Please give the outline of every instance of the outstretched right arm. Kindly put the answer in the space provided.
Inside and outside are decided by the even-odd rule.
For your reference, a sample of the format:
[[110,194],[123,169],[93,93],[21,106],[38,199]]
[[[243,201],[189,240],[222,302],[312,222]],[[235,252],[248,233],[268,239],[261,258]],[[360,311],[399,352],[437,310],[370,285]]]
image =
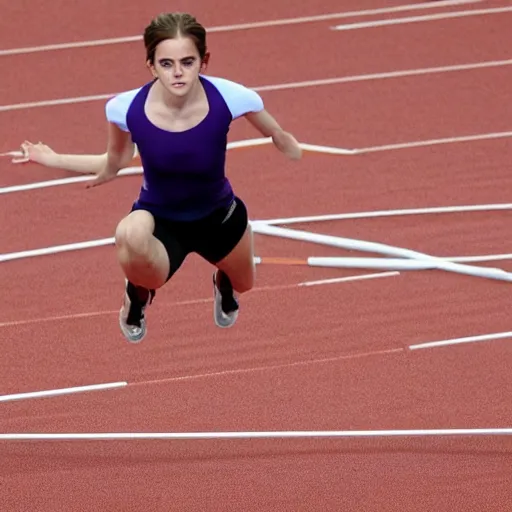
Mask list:
[[[41,142],[35,144],[29,141],[25,141],[21,146],[21,154],[12,159],[12,163],[23,163],[32,162],[47,167],[85,174],[99,174],[104,168],[107,162],[108,154],[107,152],[100,154],[64,154],[56,152],[49,146]],[[123,167],[134,163],[135,156],[135,147],[131,152],[128,148],[123,163]]]
[[139,89],[135,89],[118,95],[109,100],[106,105],[106,115],[108,123],[108,142],[106,152],[101,154],[64,154],[58,153],[48,146],[40,142],[36,145],[26,140],[21,146],[21,156],[13,159],[13,163],[34,162],[47,167],[58,168],[85,174],[93,174],[97,176],[90,186],[95,186],[113,179],[121,169],[134,164],[135,148],[126,121],[126,115],[131,102]]

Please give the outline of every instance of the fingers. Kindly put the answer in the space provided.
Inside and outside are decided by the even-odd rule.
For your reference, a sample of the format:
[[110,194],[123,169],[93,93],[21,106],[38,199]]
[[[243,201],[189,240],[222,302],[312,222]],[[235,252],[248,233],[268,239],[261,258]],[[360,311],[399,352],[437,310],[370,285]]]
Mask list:
[[21,151],[17,152],[13,152],[13,156],[14,158],[10,161],[15,164],[28,162],[30,159],[28,153],[28,149],[25,142],[20,147]]
[[102,176],[100,175],[86,185],[87,190],[88,189],[93,188],[108,182],[114,179],[116,177],[114,176]]
[[41,141],[35,144],[27,140],[25,140],[20,147],[20,151],[12,152],[8,155],[15,157],[10,161],[15,164],[24,163],[31,161],[39,163],[43,163],[46,154],[53,153],[52,149]]
[[95,187],[104,183],[104,180],[97,178],[86,184],[86,189],[94,188]]
[[11,154],[13,157],[11,161],[11,162],[15,164],[24,163],[28,162],[30,159],[29,152],[29,148],[32,144],[28,141],[26,141],[20,145],[20,151],[12,152]]
[[11,163],[16,164],[24,163],[29,162],[29,158],[25,157],[16,157],[11,160]]

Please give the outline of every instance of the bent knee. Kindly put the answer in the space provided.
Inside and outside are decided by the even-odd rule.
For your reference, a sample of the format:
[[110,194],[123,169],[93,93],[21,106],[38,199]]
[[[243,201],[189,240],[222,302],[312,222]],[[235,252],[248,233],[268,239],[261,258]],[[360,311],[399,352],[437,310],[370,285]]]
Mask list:
[[119,223],[115,232],[115,240],[116,246],[136,253],[145,253],[148,249],[153,230],[153,224],[143,217],[141,216],[136,216],[132,217],[128,216]]

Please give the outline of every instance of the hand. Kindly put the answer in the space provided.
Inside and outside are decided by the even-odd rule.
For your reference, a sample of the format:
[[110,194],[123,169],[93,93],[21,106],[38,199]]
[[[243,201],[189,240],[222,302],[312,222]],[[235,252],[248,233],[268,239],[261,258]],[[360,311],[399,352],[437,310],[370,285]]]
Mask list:
[[17,156],[12,159],[12,163],[25,163],[31,161],[46,166],[50,167],[54,164],[57,154],[56,152],[46,145],[41,142],[34,144],[26,140],[21,146],[21,150],[22,156]]
[[281,131],[272,136],[273,142],[277,149],[284,153],[285,155],[294,160],[299,160],[302,155],[302,150],[299,145],[298,141],[288,132]]
[[117,173],[112,174],[112,173],[107,171],[103,171],[96,175],[96,176],[93,180],[86,185],[87,189],[95,187],[111,181],[117,177]]

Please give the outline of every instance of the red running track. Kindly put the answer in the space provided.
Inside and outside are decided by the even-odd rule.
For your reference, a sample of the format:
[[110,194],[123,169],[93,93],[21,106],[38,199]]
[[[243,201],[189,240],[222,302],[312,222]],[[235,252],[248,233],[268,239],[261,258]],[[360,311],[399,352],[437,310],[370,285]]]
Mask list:
[[[123,281],[111,248],[106,247],[0,264],[3,300],[0,315],[0,395],[125,380],[126,388],[88,394],[1,404],[0,432],[82,432],[403,429],[511,427],[510,374],[512,351],[507,339],[411,351],[410,344],[509,331],[509,284],[442,272],[403,272],[398,276],[307,287],[296,285],[304,281],[361,275],[368,271],[265,265],[259,268],[257,288],[243,297],[241,318],[235,329],[220,332],[213,326],[209,266],[192,256],[149,310],[150,336],[138,347],[123,342],[116,323]],[[510,509],[510,438],[501,437],[389,439],[76,442],[34,443],[0,442],[0,504],[8,511],[90,510],[302,510],[493,510]],[[289,163],[269,146],[230,151],[228,173],[256,219],[401,208],[508,203],[511,180],[508,168],[509,137],[339,157],[308,153],[300,163]],[[300,139],[310,143],[359,148],[439,138],[510,131],[510,66],[262,92],[267,107]],[[211,71],[254,86],[400,70],[508,59],[510,13],[343,32],[330,31],[331,21],[213,34],[209,42],[214,53]],[[88,192],[79,184],[2,195],[2,253],[108,237],[138,191],[139,178],[132,176]],[[146,80],[139,43],[1,57],[4,75],[2,105],[120,91]],[[508,211],[483,212],[349,220],[295,225],[291,227],[396,245],[445,257],[510,253]],[[40,12],[19,2],[8,7],[9,30],[3,30],[3,49],[138,34],[153,14],[168,7],[162,1],[133,7],[96,0],[94,9],[84,3],[56,3]],[[2,112],[0,151],[14,150],[23,139],[44,140],[60,151],[103,151],[105,134],[102,101]],[[284,2],[259,2],[233,8],[226,1],[213,8],[198,1],[174,6],[198,12],[208,26],[398,5],[398,2],[309,3],[288,8]],[[360,255],[327,247],[257,236],[257,253],[262,256]],[[13,167],[4,158],[0,162],[1,186],[67,177],[66,172],[32,166]],[[434,7],[422,13],[496,7],[507,3],[494,1],[448,8]],[[245,124],[233,127],[231,140],[257,137]],[[510,260],[482,263],[512,271]],[[391,18],[391,14],[342,21]],[[27,30],[16,28],[22,16]]]

